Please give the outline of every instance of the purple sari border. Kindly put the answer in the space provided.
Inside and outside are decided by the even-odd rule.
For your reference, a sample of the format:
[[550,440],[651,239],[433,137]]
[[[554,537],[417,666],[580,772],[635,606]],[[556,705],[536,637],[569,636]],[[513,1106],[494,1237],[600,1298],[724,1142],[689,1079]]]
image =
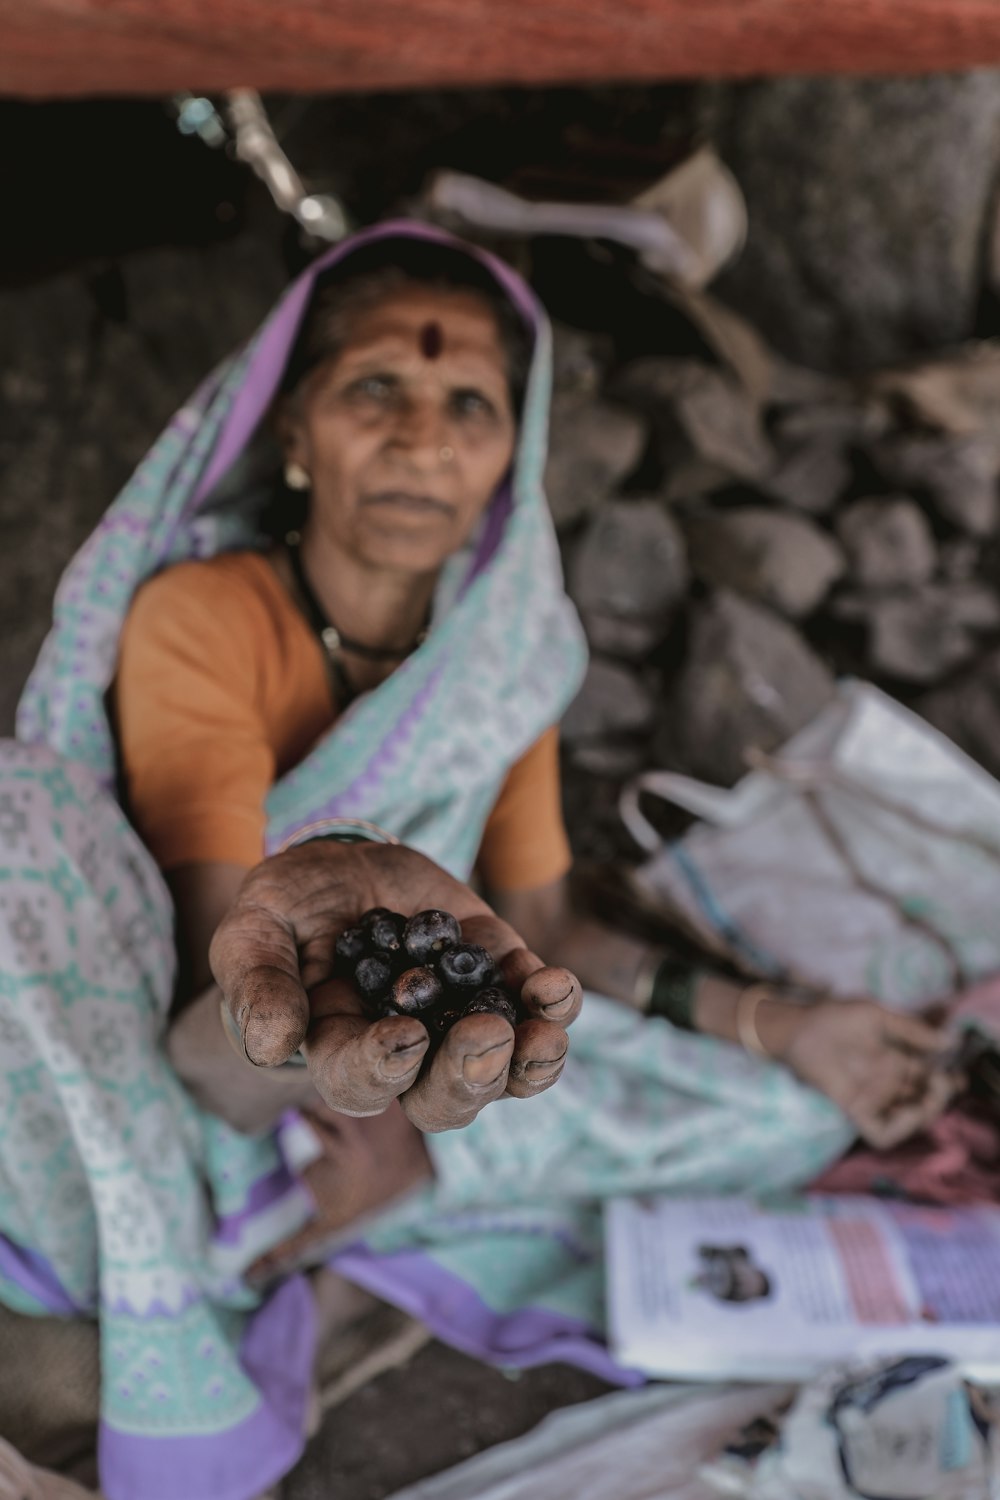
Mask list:
[[327,1264],[338,1273],[425,1323],[437,1337],[464,1353],[494,1365],[525,1368],[551,1362],[566,1363],[582,1368],[611,1384],[632,1388],[646,1383],[646,1375],[617,1363],[594,1329],[581,1320],[537,1307],[525,1307],[512,1314],[499,1313],[489,1307],[469,1284],[437,1264],[424,1252],[407,1250],[380,1255],[361,1242],[338,1252]]
[[246,1224],[279,1201],[290,1196],[304,1196],[304,1201],[311,1202],[301,1183],[291,1172],[286,1163],[282,1162],[270,1172],[253,1183],[242,1208],[235,1212],[217,1215],[216,1228],[213,1238],[215,1243],[222,1245],[233,1245],[239,1242]]
[[38,1302],[49,1312],[57,1316],[90,1315],[94,1310],[73,1300],[60,1283],[52,1266],[43,1255],[20,1246],[0,1232],[0,1274],[4,1275],[24,1292]]
[[288,1473],[305,1448],[306,1411],[312,1385],[317,1336],[314,1298],[304,1277],[298,1275],[285,1282],[251,1320],[241,1344],[241,1363],[262,1397],[254,1411],[235,1425],[212,1434],[153,1437],[124,1432],[102,1423],[97,1444],[102,1492],[111,1500],[245,1500],[251,1500]]

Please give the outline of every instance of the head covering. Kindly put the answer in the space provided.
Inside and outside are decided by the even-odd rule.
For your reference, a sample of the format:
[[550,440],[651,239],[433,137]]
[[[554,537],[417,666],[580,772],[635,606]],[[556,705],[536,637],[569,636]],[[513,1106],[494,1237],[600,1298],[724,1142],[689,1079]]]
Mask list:
[[428,639],[380,688],[358,700],[309,756],[273,787],[268,803],[270,849],[317,816],[349,815],[373,818],[459,874],[469,874],[486,818],[508,768],[562,713],[579,686],[586,659],[579,621],[564,591],[555,533],[542,488],[551,380],[551,335],[545,314],[527,286],[501,261],[430,226],[395,220],[366,231],[325,253],[296,280],[246,347],[217,369],[173,419],[64,574],[56,593],[54,623],[18,707],[17,738],[48,744],[113,787],[117,757],[104,699],[115,674],[119,633],[135,590],[146,578],[171,563],[258,544],[253,508],[237,480],[241,460],[275,396],[317,277],[375,240],[423,240],[460,248],[486,268],[533,332],[534,346],[514,460],[469,546],[447,562],[439,583]]

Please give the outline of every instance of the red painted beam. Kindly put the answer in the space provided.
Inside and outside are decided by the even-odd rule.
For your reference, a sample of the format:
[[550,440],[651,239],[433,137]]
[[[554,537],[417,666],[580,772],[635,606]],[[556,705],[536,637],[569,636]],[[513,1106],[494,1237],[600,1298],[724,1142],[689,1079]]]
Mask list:
[[836,72],[911,73],[1000,65],[1000,0],[0,0],[0,94],[27,97],[168,93],[189,88],[213,93],[235,85],[275,91],[339,92],[489,85],[634,81]]

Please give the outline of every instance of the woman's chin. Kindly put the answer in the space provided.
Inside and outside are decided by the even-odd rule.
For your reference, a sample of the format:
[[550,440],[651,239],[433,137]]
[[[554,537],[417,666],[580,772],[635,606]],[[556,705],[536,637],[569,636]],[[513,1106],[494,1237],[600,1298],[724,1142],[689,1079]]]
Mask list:
[[442,535],[443,527],[422,527],[366,528],[366,534],[358,540],[356,554],[368,567],[419,574],[425,574],[438,571],[453,553],[461,547],[463,539]]

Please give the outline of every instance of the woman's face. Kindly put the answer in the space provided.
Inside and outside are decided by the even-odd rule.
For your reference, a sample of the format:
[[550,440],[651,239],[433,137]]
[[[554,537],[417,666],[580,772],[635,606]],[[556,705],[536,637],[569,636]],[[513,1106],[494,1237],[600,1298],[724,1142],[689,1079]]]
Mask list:
[[413,287],[394,294],[354,319],[347,344],[336,357],[310,371],[291,398],[282,417],[286,457],[302,465],[311,479],[310,523],[328,540],[370,567],[417,572],[434,571],[466,541],[511,463],[516,430],[499,330],[489,305],[473,293]]

